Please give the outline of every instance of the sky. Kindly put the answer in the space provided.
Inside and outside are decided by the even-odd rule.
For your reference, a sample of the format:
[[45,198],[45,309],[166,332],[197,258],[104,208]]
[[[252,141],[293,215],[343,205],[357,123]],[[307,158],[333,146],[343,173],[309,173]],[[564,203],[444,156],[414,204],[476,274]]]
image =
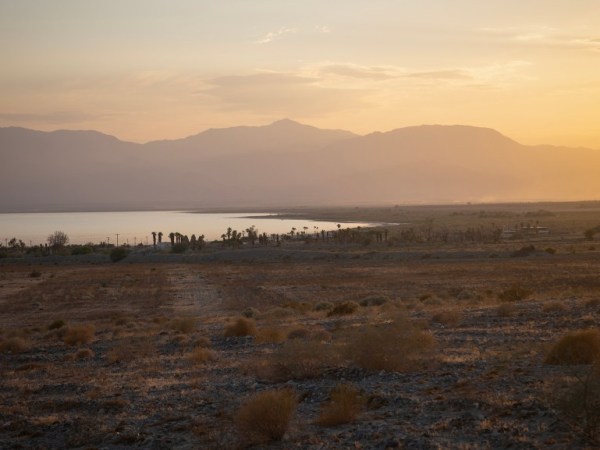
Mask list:
[[600,2],[596,0],[373,0],[169,0],[131,0],[109,1],[75,0],[0,0],[0,126],[19,126],[43,130],[68,129],[93,129],[134,142],[185,137],[210,128],[267,124],[285,117],[322,128],[340,128],[361,134],[423,124],[459,124],[490,127],[522,143],[582,146],[600,149]]

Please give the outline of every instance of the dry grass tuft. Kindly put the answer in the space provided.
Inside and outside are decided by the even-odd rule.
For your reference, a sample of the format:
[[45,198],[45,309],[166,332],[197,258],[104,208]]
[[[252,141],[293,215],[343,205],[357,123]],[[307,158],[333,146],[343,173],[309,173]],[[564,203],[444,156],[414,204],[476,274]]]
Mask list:
[[296,380],[316,378],[322,375],[327,368],[334,367],[340,363],[340,355],[331,345],[313,340],[309,341],[297,339],[295,340],[287,341],[271,355],[269,359],[257,362],[251,369],[260,378],[275,382],[296,379]]
[[196,364],[203,364],[207,362],[212,361],[216,359],[216,355],[212,350],[202,347],[197,347],[191,351],[187,358],[191,363]]
[[28,341],[21,337],[11,337],[6,339],[0,340],[0,353],[8,353],[15,354],[22,353],[26,351],[31,347]]
[[197,319],[194,317],[183,317],[174,319],[170,323],[170,328],[180,333],[188,334],[196,330],[197,324]]
[[401,316],[390,323],[383,325],[369,325],[350,331],[347,340],[346,354],[357,366],[370,370],[407,371],[419,368],[429,359],[431,352],[435,346],[435,340],[429,332],[421,329],[405,317]]
[[286,340],[286,335],[285,331],[280,328],[274,328],[268,327],[270,328],[263,328],[259,330],[256,335],[256,343],[262,344],[265,343],[281,343]]
[[348,315],[352,314],[358,310],[360,306],[359,304],[353,301],[348,301],[335,305],[332,310],[329,311],[327,315],[329,317],[339,315]]
[[226,324],[225,329],[225,337],[237,337],[252,336],[256,335],[256,327],[254,319],[249,319],[245,317],[238,317],[234,322]]
[[324,405],[316,422],[320,426],[330,427],[348,423],[354,421],[360,412],[365,402],[364,398],[360,394],[358,390],[353,386],[348,384],[339,384],[330,392],[330,402]]
[[562,337],[551,349],[545,360],[545,364],[556,365],[568,365],[591,364],[599,360],[600,354],[600,331],[595,328],[590,330],[585,330],[572,332]]
[[94,338],[95,328],[91,323],[87,325],[73,326],[68,328],[64,337],[64,343],[70,346],[80,345],[88,343]]
[[499,317],[511,317],[515,315],[517,311],[517,308],[514,304],[510,303],[503,303],[496,308],[496,312]]
[[287,339],[293,340],[296,339],[301,339],[305,340],[310,338],[311,334],[309,329],[303,327],[299,327],[291,330],[287,335]]
[[505,302],[514,302],[524,300],[532,295],[533,293],[531,290],[524,287],[519,284],[515,284],[510,287],[504,290],[498,294],[498,300]]
[[295,392],[290,389],[265,391],[254,395],[245,402],[235,416],[234,420],[239,433],[245,443],[250,444],[263,444],[272,441],[278,441],[282,439],[288,429],[289,423],[295,412],[297,407],[297,398]]
[[48,326],[48,330],[60,329],[66,325],[66,322],[63,320],[55,320]]
[[85,349],[80,349],[75,353],[74,358],[78,360],[91,358],[94,356],[94,352],[91,349],[87,348],[83,348]]
[[432,315],[431,320],[432,322],[447,326],[457,326],[462,321],[462,316],[460,312],[456,311],[442,311]]

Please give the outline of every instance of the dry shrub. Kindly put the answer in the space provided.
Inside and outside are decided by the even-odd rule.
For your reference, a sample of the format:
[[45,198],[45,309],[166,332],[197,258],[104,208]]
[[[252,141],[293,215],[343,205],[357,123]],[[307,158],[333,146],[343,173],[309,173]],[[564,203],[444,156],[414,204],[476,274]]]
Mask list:
[[456,311],[442,311],[432,315],[432,322],[447,326],[455,326],[459,324],[462,320],[462,316],[460,312]]
[[553,302],[548,302],[543,305],[543,312],[549,313],[550,312],[563,312],[567,310],[567,308],[565,304],[558,301],[551,301]]
[[258,309],[250,307],[247,307],[241,314],[242,316],[248,318],[256,318],[260,315],[260,311]]
[[518,284],[515,284],[510,287],[504,290],[498,294],[498,300],[505,302],[514,302],[523,300],[527,298],[532,295],[532,291]]
[[237,337],[252,336],[256,334],[256,327],[254,319],[249,319],[245,317],[238,317],[234,322],[226,324],[224,333],[225,337]]
[[0,353],[8,353],[15,354],[22,353],[26,351],[31,347],[28,341],[21,337],[11,337],[6,339],[0,340]]
[[93,339],[95,331],[94,325],[89,324],[87,325],[74,326],[67,328],[66,333],[64,337],[64,343],[71,346],[79,345],[89,343]]
[[314,311],[330,311],[335,306],[330,302],[323,301],[315,304],[313,308]]
[[263,317],[271,319],[282,319],[290,317],[297,316],[298,315],[298,311],[292,308],[288,307],[275,307],[270,309],[263,314]]
[[327,313],[328,317],[339,315],[348,315],[352,314],[358,310],[360,306],[359,304],[353,301],[348,301],[335,305],[333,309]]
[[196,347],[188,356],[188,360],[194,364],[203,364],[209,361],[212,361],[216,359],[216,355],[212,350],[202,347]]
[[291,330],[287,335],[287,339],[293,340],[296,339],[301,339],[305,340],[310,338],[311,334],[309,330],[306,328],[302,327],[298,327]]
[[211,346],[211,342],[209,338],[202,336],[196,339],[193,344],[195,347],[210,348]]
[[236,426],[241,437],[247,444],[261,444],[273,441],[278,441],[282,439],[297,408],[297,398],[295,392],[290,389],[283,389],[266,391],[256,394],[249,398],[241,407],[234,418]]
[[196,329],[197,323],[197,319],[194,317],[183,317],[181,318],[177,318],[172,320],[170,324],[170,328],[176,331],[184,334],[188,334],[192,332]]
[[73,357],[78,360],[90,358],[94,357],[94,353],[91,349],[87,348],[86,348],[78,350]]
[[590,308],[595,307],[593,308],[600,306],[600,298],[593,298],[591,299],[590,299],[585,302],[585,306]]
[[517,310],[516,306],[514,304],[510,303],[503,303],[496,308],[496,312],[499,317],[510,317],[516,314]]
[[48,326],[48,330],[60,329],[66,325],[66,322],[63,320],[55,320]]
[[545,364],[556,365],[567,365],[590,364],[599,360],[600,352],[600,331],[596,329],[585,330],[572,332],[562,337],[551,349],[545,360]]
[[382,325],[369,325],[350,331],[347,337],[347,345],[346,349],[347,357],[360,367],[370,370],[405,371],[420,368],[427,359],[436,344],[432,335],[427,331],[419,328],[405,317],[401,316],[389,323]]
[[145,340],[138,342],[132,342],[122,341],[115,345],[111,350],[107,352],[106,357],[107,361],[111,364],[126,362],[130,362],[134,360],[150,356],[152,353],[151,343]]
[[570,378],[561,386],[557,386],[553,393],[558,410],[562,413],[565,419],[572,424],[575,428],[579,428],[592,444],[599,444],[598,437],[600,430],[600,366],[596,363],[588,369]]
[[366,297],[359,302],[360,306],[364,307],[375,306],[380,306],[385,304],[389,302],[391,300],[386,296],[380,296],[376,295],[374,296]]
[[280,343],[286,340],[286,335],[285,331],[279,328],[274,328],[268,327],[270,328],[263,328],[259,330],[256,335],[256,343],[262,344],[267,343]]
[[365,402],[359,392],[354,386],[347,384],[339,384],[330,392],[330,402],[324,405],[316,422],[319,425],[327,427],[335,426],[352,422],[359,414]]
[[260,361],[254,365],[253,370],[258,377],[273,381],[285,381],[293,379],[305,379],[316,378],[322,375],[327,368],[337,365],[340,361],[339,353],[330,344],[314,341],[307,341],[297,340],[286,341],[283,345],[271,354],[269,359]]

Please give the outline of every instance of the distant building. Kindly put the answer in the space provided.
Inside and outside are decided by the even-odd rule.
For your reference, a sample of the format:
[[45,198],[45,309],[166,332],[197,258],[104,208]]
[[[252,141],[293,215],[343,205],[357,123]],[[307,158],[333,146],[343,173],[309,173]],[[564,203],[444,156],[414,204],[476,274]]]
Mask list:
[[532,226],[528,225],[526,226],[515,227],[514,229],[503,229],[501,237],[504,238],[511,238],[515,236],[531,236],[546,235],[550,233],[549,227],[539,226]]

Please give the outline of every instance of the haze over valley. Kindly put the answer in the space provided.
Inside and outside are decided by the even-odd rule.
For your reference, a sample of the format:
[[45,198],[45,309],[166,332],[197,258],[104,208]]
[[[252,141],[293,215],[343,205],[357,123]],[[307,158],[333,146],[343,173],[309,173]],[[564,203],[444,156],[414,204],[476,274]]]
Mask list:
[[66,131],[44,132],[14,127],[0,128],[1,168],[0,210],[5,212],[122,209],[151,209],[265,207],[297,206],[302,205],[479,202],[595,199],[600,191],[600,151],[577,148],[522,145],[492,129],[464,126],[428,125],[402,128],[360,136],[347,131],[321,129],[285,119],[265,126],[242,126],[209,130],[182,139],[157,141],[141,144],[128,142],[94,131]]

